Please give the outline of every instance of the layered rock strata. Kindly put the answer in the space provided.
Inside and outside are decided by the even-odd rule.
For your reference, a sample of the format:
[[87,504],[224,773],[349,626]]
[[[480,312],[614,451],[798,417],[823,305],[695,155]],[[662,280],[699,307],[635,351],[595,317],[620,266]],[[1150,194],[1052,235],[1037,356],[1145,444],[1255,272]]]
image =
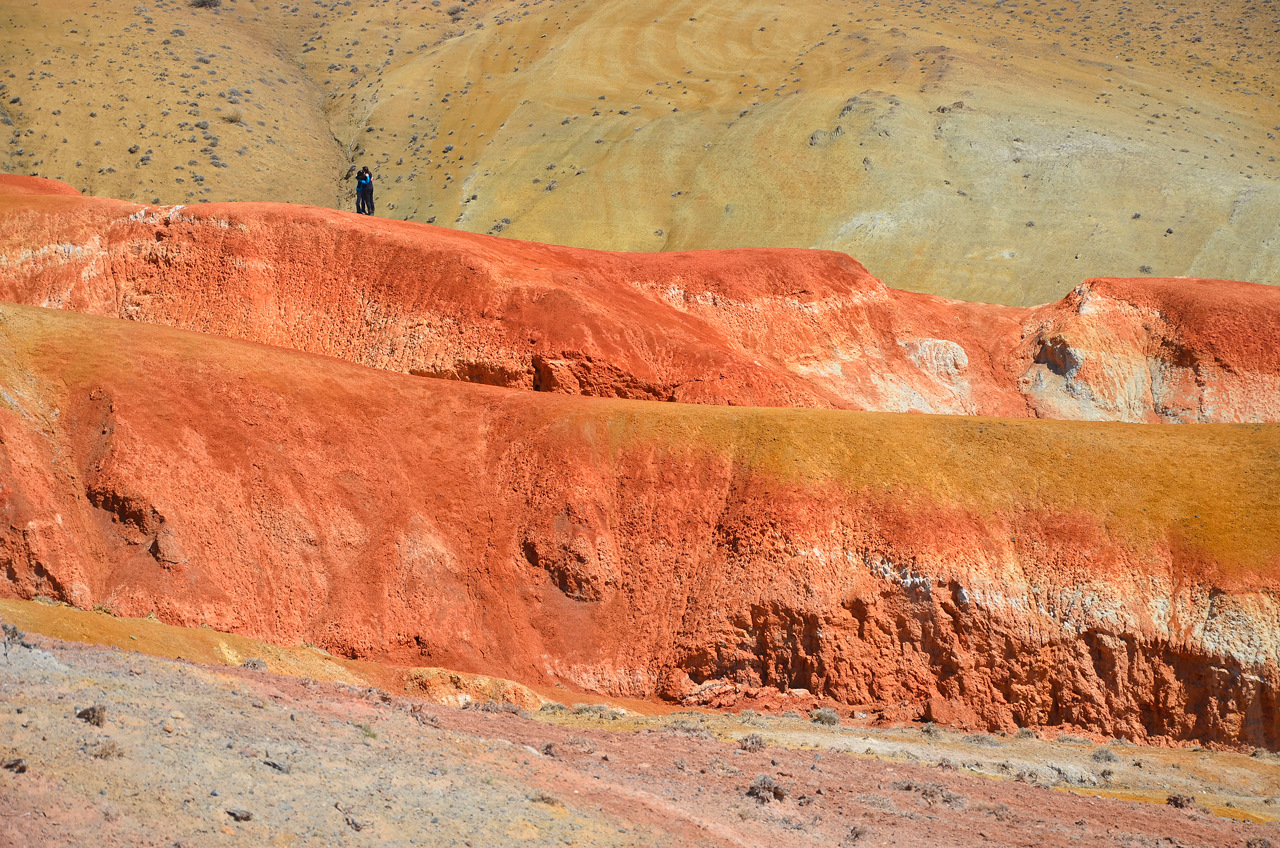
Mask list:
[[55,599],[287,643],[306,641],[346,655],[479,671],[529,682],[562,681],[617,695],[683,697],[708,684],[801,688],[867,709],[1006,730],[1022,725],[1066,725],[1144,740],[1185,740],[1280,747],[1280,462],[1280,427],[1203,425],[1177,427],[666,404],[536,393],[395,374],[322,357],[161,327],[5,304],[0,321],[0,594]]
[[211,204],[192,207],[154,207],[90,198],[52,181],[0,176],[0,299],[141,321],[277,345],[404,373],[567,394],[732,405],[812,407],[1145,422],[1248,422],[1280,420],[1280,349],[1268,342],[1280,334],[1280,288],[1228,281],[1188,279],[1091,279],[1061,301],[1031,310],[954,301],[887,288],[850,256],[828,251],[740,250],[661,254],[621,254],[555,247],[312,208],[266,204]]

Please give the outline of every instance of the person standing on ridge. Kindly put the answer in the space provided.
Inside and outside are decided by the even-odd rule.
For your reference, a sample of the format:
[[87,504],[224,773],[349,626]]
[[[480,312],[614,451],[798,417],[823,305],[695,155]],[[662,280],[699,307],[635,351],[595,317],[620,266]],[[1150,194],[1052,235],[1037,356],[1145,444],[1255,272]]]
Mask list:
[[373,184],[373,176],[366,165],[356,174],[357,202],[357,214],[374,215]]

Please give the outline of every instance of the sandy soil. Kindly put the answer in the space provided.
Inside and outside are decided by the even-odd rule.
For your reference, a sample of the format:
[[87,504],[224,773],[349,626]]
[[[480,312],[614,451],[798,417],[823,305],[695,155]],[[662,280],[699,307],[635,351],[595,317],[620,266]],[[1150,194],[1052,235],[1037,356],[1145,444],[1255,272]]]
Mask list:
[[958,0],[948,3],[795,0],[787,5],[699,0],[665,5],[499,0],[436,5],[416,0],[362,0],[330,6],[229,0],[213,10],[162,1],[121,6],[77,0],[51,5],[4,0],[0,122],[13,130],[0,169],[60,178],[90,192],[157,204],[232,199],[275,199],[351,207],[353,166],[370,163],[377,172],[379,214],[546,242],[629,250],[754,246],[829,247],[849,252],[896,287],[1023,305],[1054,300],[1085,276],[1151,274],[1280,281],[1278,224],[1276,8],[1243,0],[1203,8],[1144,0],[1122,4]]
[[[801,716],[721,715],[689,712],[650,719],[610,709],[523,713],[441,709],[369,688],[163,659],[29,635],[10,642],[0,672],[0,843],[7,846],[220,845],[767,845],[969,845],[1264,846],[1280,841],[1275,794],[1280,794],[1280,765],[1274,757],[1091,744],[1088,740],[967,736],[931,728],[823,727]],[[774,780],[786,796],[762,801],[747,793],[760,774]],[[76,715],[93,704],[105,708],[100,727]],[[1181,810],[1161,802],[1173,793],[1197,799]],[[758,735],[763,748],[744,751],[741,738]]]

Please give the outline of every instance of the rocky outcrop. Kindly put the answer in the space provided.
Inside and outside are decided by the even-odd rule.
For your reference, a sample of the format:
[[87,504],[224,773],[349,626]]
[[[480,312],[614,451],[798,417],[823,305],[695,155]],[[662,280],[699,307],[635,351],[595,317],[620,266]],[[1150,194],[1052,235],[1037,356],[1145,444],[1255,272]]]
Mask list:
[[1061,302],[1030,310],[954,301],[889,289],[848,256],[828,251],[740,250],[663,254],[618,254],[541,245],[305,207],[259,204],[152,207],[81,197],[51,181],[0,176],[0,299],[154,323],[281,346],[416,375],[567,394],[730,405],[807,407],[1152,422],[1244,422],[1280,420],[1280,354],[1265,342],[1280,333],[1280,289],[1225,280],[1089,280]]
[[1280,290],[1238,282],[1183,279],[1093,279],[1085,282],[1060,303],[1039,309],[1024,324],[1024,345],[1019,359],[1031,362],[1018,383],[1038,415],[1051,418],[1160,422],[1275,421],[1280,414],[1280,349],[1273,341],[1280,332]]
[[[336,653],[491,674],[531,683],[561,681],[616,695],[684,697],[702,688],[799,687],[889,715],[1000,729],[1023,725],[1068,725],[1131,738],[1280,746],[1280,506],[1280,427],[1178,427],[661,404],[528,392],[394,374],[321,357],[164,328],[24,306],[2,306],[0,330],[0,593],[23,598],[39,594],[187,626],[205,625],[282,643],[311,642]],[[937,368],[956,367],[955,353],[942,346],[914,351]]]

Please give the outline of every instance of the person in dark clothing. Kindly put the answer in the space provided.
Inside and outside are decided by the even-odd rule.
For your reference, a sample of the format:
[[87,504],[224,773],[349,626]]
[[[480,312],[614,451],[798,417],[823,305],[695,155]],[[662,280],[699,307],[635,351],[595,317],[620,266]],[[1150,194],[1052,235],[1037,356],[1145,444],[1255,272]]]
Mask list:
[[374,215],[374,208],[372,175],[367,166],[362,168],[356,176],[357,212],[361,214]]

